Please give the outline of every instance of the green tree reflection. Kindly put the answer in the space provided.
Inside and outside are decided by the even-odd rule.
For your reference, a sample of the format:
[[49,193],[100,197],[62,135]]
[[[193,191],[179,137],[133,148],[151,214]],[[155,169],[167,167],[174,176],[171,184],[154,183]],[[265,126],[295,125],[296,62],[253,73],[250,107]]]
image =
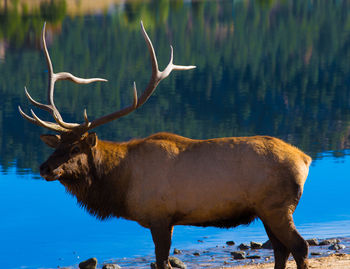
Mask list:
[[30,10],[27,4],[20,5],[19,0],[12,0],[10,1],[6,1],[0,11],[0,39],[4,39],[13,46],[21,47],[28,43],[32,44],[37,42],[40,36],[40,32],[44,21],[54,25],[61,24],[66,15],[66,0],[46,1],[41,2],[38,8]]
[[[301,148],[313,156],[323,151],[348,148],[350,112],[350,45],[350,26],[349,1],[194,1],[190,3],[163,0],[148,2],[131,2],[117,8],[115,12],[105,15],[82,17],[61,17],[56,14],[52,16],[50,50],[56,71],[68,71],[83,77],[106,77],[110,82],[81,87],[65,83],[57,84],[56,102],[67,121],[82,121],[82,110],[86,107],[91,118],[106,114],[131,102],[131,84],[135,79],[140,90],[148,83],[149,61],[139,29],[139,20],[143,20],[155,45],[160,66],[164,67],[169,57],[169,42],[174,44],[175,62],[198,65],[197,70],[186,73],[175,73],[163,82],[147,104],[126,118],[97,129],[99,136],[106,139],[121,140],[145,136],[158,131],[169,131],[194,138],[264,134],[280,137]],[[5,167],[14,163],[20,168],[37,169],[38,165],[50,151],[39,140],[39,134],[45,131],[24,121],[17,112],[18,103],[28,110],[22,86],[27,85],[33,97],[45,101],[46,76],[44,59],[41,52],[26,47],[38,47],[44,13],[49,14],[39,10],[40,15],[27,18],[20,12],[0,16],[0,40],[5,39],[11,45],[4,62],[0,64],[0,163]],[[10,16],[14,22],[5,21],[5,16]]]

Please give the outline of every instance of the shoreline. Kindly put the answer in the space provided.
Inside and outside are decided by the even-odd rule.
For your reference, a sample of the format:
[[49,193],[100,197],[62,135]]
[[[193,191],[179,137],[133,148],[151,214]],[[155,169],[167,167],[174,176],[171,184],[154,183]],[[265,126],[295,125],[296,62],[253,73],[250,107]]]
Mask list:
[[[344,254],[340,253],[338,254],[332,254],[328,256],[319,258],[311,258],[307,261],[309,261],[309,267],[315,269],[345,269],[350,268],[350,254]],[[232,267],[226,269],[273,269],[275,264],[271,263],[266,263],[264,264],[259,264],[239,266]],[[296,269],[296,265],[294,261],[295,260],[291,261],[288,261],[287,265],[287,269]]]
[[[244,269],[273,268],[274,262],[273,250],[264,242],[252,242],[249,244],[234,243],[233,241],[229,241],[224,245],[202,249],[176,249],[170,256],[177,258],[187,266],[187,269],[208,268],[213,268],[217,269],[221,268]],[[350,268],[350,237],[337,237],[339,238],[315,239],[308,239],[309,247],[309,254],[310,268],[323,268],[327,269],[332,268]],[[111,259],[98,264],[96,268],[101,268],[108,265],[116,265],[122,268],[132,268],[143,269],[150,268],[150,265],[155,259],[153,255],[140,257],[116,259]],[[287,268],[292,269],[296,268],[293,258],[290,256]],[[79,268],[79,265],[71,267],[60,267],[68,269]],[[336,267],[332,263],[337,263],[341,267]],[[329,264],[326,267],[319,267],[325,264]],[[119,267],[106,267],[109,268],[119,268]],[[244,256],[236,254],[239,253]]]

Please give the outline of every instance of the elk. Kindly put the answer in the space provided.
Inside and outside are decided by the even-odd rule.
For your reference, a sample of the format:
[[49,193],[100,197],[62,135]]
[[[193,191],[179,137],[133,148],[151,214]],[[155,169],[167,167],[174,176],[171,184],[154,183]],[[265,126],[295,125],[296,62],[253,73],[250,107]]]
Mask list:
[[152,74],[148,85],[139,98],[134,82],[134,97],[131,105],[90,122],[84,109],[84,123],[69,123],[64,121],[54,103],[54,85],[57,80],[68,80],[82,84],[107,80],[99,78],[85,79],[76,77],[69,73],[54,73],[45,40],[45,24],[42,33],[42,42],[49,72],[48,93],[48,104],[43,104],[33,100],[25,87],[25,94],[33,105],[50,113],[56,122],[43,121],[31,110],[32,116],[25,114],[19,106],[19,112],[28,121],[57,133],[57,135],[40,135],[42,141],[56,150],[40,167],[40,175],[48,181],[59,180],[71,194],[77,197],[77,202],[91,214],[100,219],[112,217],[120,217],[138,222],[142,226],[150,229],[155,247],[157,269],[171,268],[169,257],[173,227],[177,225],[210,226],[227,228],[249,223],[257,218],[261,218],[274,250],[276,269],[283,269],[291,252],[299,269],[307,269],[308,244],[297,231],[292,216],[302,194],[304,184],[308,174],[311,158],[295,147],[277,138],[265,136],[215,138],[206,140],[196,140],[169,133],[158,133],[142,139],[134,139],[127,142],[113,142],[100,140],[91,129],[126,115],[143,105],[154,91],[160,81],[167,77],[172,70],[188,70],[196,67],[173,65],[173,48],[168,66],[160,73],[153,46],[141,22],[141,30],[150,54],[152,69]]

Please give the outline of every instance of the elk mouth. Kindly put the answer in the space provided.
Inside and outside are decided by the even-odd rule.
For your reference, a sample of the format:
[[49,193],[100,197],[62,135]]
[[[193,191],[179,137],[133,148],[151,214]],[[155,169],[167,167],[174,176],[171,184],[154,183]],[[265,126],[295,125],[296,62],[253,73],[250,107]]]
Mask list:
[[62,174],[49,174],[51,175],[45,174],[41,174],[42,177],[47,181],[54,181],[59,180],[59,179],[61,175]]
[[51,170],[49,166],[44,164],[40,167],[40,175],[47,181],[52,181],[59,180],[63,172],[61,169],[57,169]]

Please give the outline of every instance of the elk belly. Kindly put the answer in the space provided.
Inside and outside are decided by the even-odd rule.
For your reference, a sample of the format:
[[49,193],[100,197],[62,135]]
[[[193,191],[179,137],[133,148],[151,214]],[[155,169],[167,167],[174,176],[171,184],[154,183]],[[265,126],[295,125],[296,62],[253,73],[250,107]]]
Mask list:
[[[174,225],[193,225],[206,226],[229,227],[251,222],[255,217],[254,210],[250,208],[245,198],[245,193],[240,186],[240,176],[232,164],[228,170],[227,165],[223,162],[221,163],[226,167],[225,171],[220,171],[220,167],[206,165],[205,162],[200,162],[196,165],[202,164],[197,169],[193,169],[187,164],[183,167],[185,163],[181,161],[175,163],[164,165],[160,167],[151,169],[138,169],[136,178],[133,178],[128,197],[128,207],[133,219],[137,221],[143,226],[148,227],[150,221],[167,219],[168,222]],[[152,165],[143,167],[152,167]]]

